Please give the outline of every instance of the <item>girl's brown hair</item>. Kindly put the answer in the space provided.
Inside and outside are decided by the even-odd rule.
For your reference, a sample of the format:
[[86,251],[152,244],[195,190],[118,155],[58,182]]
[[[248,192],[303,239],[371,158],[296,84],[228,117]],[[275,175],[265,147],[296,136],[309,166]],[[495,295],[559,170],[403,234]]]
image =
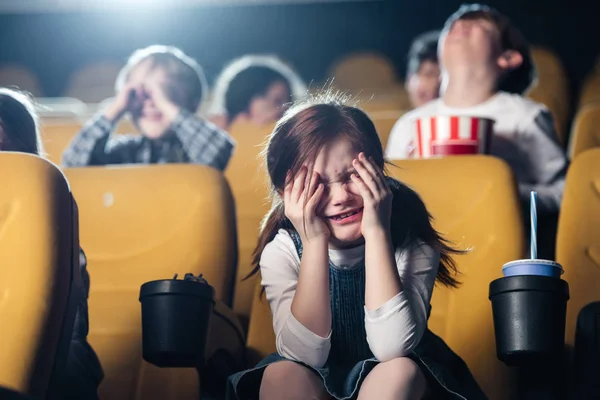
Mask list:
[[[304,164],[314,161],[322,148],[340,138],[348,140],[352,143],[356,151],[363,151],[367,157],[372,157],[378,167],[385,170],[385,160],[382,146],[374,125],[367,115],[358,108],[347,105],[347,98],[329,93],[305,101],[290,108],[274,128],[263,153],[271,183],[272,208],[263,220],[257,246],[253,254],[252,262],[254,267],[248,277],[257,273],[260,268],[259,263],[261,255],[266,245],[273,240],[279,229],[294,230],[293,224],[285,217],[283,200],[277,193],[283,191],[287,172],[291,171],[294,176]],[[437,279],[443,285],[455,287],[460,283],[454,278],[456,267],[451,255],[464,253],[454,248],[430,225],[432,218],[418,194],[402,183],[391,178],[387,178],[393,193],[392,218],[392,241],[395,248],[403,248],[415,245],[420,241],[440,251],[441,256]]]

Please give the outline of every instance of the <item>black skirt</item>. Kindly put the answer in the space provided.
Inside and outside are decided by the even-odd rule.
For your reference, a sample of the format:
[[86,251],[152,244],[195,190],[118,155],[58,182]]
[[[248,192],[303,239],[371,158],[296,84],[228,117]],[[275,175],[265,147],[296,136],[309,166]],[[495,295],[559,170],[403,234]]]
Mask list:
[[[432,398],[441,399],[481,400],[487,398],[475,380],[464,361],[449,348],[443,340],[427,329],[420,343],[409,356],[421,369],[428,381],[428,387]],[[335,364],[329,360],[323,368],[315,368],[300,362],[287,359],[274,352],[265,358],[254,368],[234,374],[228,379],[227,395],[226,400],[251,400],[258,399],[260,385],[265,368],[270,364],[284,360],[297,362],[313,371],[321,378],[328,393],[336,400],[356,399],[362,383],[368,374],[379,362],[374,358],[367,359],[352,365]]]

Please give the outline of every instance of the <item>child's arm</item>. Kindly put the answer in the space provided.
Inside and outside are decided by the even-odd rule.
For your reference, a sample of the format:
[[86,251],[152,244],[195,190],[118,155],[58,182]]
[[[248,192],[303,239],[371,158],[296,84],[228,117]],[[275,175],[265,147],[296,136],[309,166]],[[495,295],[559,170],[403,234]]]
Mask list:
[[[278,353],[287,358],[303,362],[314,367],[321,367],[325,364],[331,347],[330,332],[324,337],[313,332],[298,320],[291,311],[293,301],[297,293],[300,265],[293,241],[287,232],[282,231],[265,247],[260,260],[262,283],[273,314],[273,325],[276,336],[276,344]],[[308,254],[303,253],[303,261]],[[329,302],[324,307],[330,308]]]
[[564,189],[566,172],[568,165],[567,156],[558,141],[551,113],[547,110],[537,111],[535,118],[531,118],[521,132],[521,138],[528,160],[530,182],[519,182],[519,191],[521,199],[529,199],[530,191],[536,191],[538,195],[538,211],[554,213],[559,211]]
[[111,135],[115,125],[127,111],[141,107],[139,99],[142,89],[139,85],[131,84],[126,84],[111,103],[98,115],[93,118],[77,135],[62,154],[62,166],[67,167],[81,167],[91,165],[103,165],[135,162],[132,152],[139,141],[139,135],[120,135],[116,138]]
[[365,327],[370,348],[377,359],[381,361],[386,361],[407,355],[418,345],[427,326],[427,318],[431,296],[438,269],[439,259],[439,253],[423,243],[409,250],[395,253],[396,270],[402,285],[402,290],[395,296],[376,308],[365,307]]
[[211,123],[200,118],[182,109],[172,122],[172,129],[181,142],[191,163],[208,165],[221,171],[225,169],[232,154],[234,146],[234,141],[228,134]]
[[365,327],[370,348],[376,358],[383,361],[407,355],[419,342],[426,326],[426,308],[432,291],[424,291],[427,302],[423,302],[419,296],[413,301],[412,294],[415,284],[410,274],[425,272],[427,277],[432,276],[434,281],[438,266],[429,262],[429,257],[425,257],[425,261],[411,262],[408,267],[400,271],[398,259],[394,252],[391,236],[392,201],[393,197],[389,183],[372,159],[367,160],[364,154],[360,153],[353,163],[360,177],[353,174],[352,179],[359,189],[364,204],[361,231],[365,240],[365,264],[366,272],[365,295]]
[[127,162],[133,162],[133,160],[127,160],[126,154],[131,146],[139,140],[135,135],[121,135],[117,138],[112,138],[113,124],[105,115],[99,115],[90,121],[75,137],[64,151],[62,155],[62,166],[67,167],[80,167],[92,165],[100,165],[115,164]]

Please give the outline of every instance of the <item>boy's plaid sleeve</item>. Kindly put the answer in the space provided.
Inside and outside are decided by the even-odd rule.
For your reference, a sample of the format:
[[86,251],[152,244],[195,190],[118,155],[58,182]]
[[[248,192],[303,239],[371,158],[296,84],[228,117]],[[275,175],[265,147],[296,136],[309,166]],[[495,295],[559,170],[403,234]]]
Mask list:
[[112,124],[109,120],[102,116],[97,116],[88,123],[82,129],[73,139],[62,155],[62,166],[67,167],[80,167],[90,165],[92,154],[98,146],[105,146],[112,132],[113,128]]
[[219,170],[223,171],[226,167],[232,154],[235,143],[228,133],[220,129],[211,123],[200,118],[186,111],[181,111],[173,122],[172,127],[173,130],[181,142],[189,158],[190,162],[198,164],[208,165]]

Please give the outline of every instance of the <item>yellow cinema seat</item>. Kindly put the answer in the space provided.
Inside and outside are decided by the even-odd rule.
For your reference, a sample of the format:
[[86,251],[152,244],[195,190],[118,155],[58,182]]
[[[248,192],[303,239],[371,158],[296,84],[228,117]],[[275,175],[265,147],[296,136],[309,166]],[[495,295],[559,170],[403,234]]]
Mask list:
[[114,87],[117,76],[123,65],[121,62],[109,60],[86,65],[74,73],[69,79],[64,96],[76,98],[87,103],[96,103],[114,95]]
[[198,377],[195,369],[161,369],[142,361],[141,324],[141,309],[138,299],[140,286],[147,281],[173,278],[176,273],[182,278],[185,273],[202,274],[215,289],[216,297],[230,306],[231,290],[237,258],[234,206],[229,187],[222,173],[208,166],[170,164],[157,166],[90,167],[65,170],[80,210],[81,242],[88,258],[88,267],[91,277],[91,288],[89,301],[90,329],[89,339],[104,366],[105,378],[98,391],[101,399],[198,399]]
[[82,124],[75,120],[68,120],[50,121],[42,120],[40,128],[44,150],[46,154],[46,158],[58,165],[60,165],[63,151],[67,148],[71,141],[80,130],[82,128]]
[[260,126],[240,123],[231,127],[230,133],[237,143],[234,154],[225,172],[227,178],[230,184],[236,204],[236,209],[239,255],[238,269],[235,283],[234,310],[237,315],[241,317],[242,323],[246,326],[250,314],[254,289],[257,281],[256,277],[247,280],[243,280],[251,270],[251,263],[252,253],[257,243],[261,220],[271,207],[268,200],[269,188],[269,181],[263,161],[258,154],[264,149],[268,136],[273,130],[273,125]]
[[585,151],[593,148],[600,147],[600,102],[595,103],[591,103],[579,109],[574,121],[573,125],[568,155],[572,160]]
[[35,73],[25,66],[12,64],[4,64],[0,66],[0,87],[11,87],[31,93],[34,96],[42,96],[43,92],[38,76]]
[[396,111],[387,111],[373,112],[369,114],[369,118],[370,117],[374,124],[381,142],[384,152],[387,146],[387,143],[392,129],[401,116],[405,113],[401,110]]
[[591,103],[600,102],[600,68],[590,74],[585,80],[582,86],[579,102],[579,107],[581,108]]
[[58,168],[47,161],[34,155],[20,153],[0,152],[0,169],[3,173],[0,188],[0,257],[2,264],[0,271],[0,319],[2,327],[0,331],[0,387],[8,387],[33,399],[45,399],[52,372],[64,367],[76,310],[76,303],[67,303],[71,292],[82,283],[79,278],[79,244],[77,228],[77,209],[73,201],[67,181]]
[[334,63],[329,70],[328,76],[333,77],[332,83],[335,87],[345,91],[360,91],[366,89],[386,89],[398,80],[393,63],[385,56],[381,54],[364,52],[366,53],[355,53],[349,54]]
[[566,342],[568,346],[573,347],[578,313],[588,303],[600,300],[600,243],[598,239],[600,235],[600,149],[593,149],[584,152],[576,157],[571,165],[567,174],[558,227],[556,260],[564,267],[563,279],[569,283],[570,298],[567,303],[566,334]]

